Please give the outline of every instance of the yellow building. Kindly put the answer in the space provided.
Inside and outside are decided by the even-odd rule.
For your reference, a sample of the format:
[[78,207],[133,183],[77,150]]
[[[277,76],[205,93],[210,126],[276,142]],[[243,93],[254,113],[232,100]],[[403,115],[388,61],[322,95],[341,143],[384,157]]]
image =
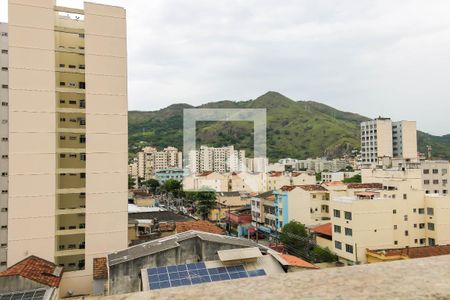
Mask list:
[[221,220],[225,218],[228,211],[231,211],[242,208],[250,204],[250,200],[244,199],[243,200],[239,192],[217,192],[216,195],[216,207],[210,210],[208,216],[208,220],[213,221],[217,221]]
[[393,171],[390,178],[382,180],[382,188],[374,188],[343,196],[332,197],[330,203],[332,227],[333,250],[342,260],[351,264],[367,262],[366,249],[379,249],[442,245],[450,244],[450,198],[437,195],[427,195],[422,188],[421,184],[410,171],[399,172]]
[[93,292],[93,259],[127,246],[127,79],[126,18],[125,9],[86,2],[83,10],[56,6],[54,0],[9,0],[9,163],[8,254],[7,261],[10,266],[30,255],[35,255],[63,266],[65,271],[61,285],[61,296],[87,294]]

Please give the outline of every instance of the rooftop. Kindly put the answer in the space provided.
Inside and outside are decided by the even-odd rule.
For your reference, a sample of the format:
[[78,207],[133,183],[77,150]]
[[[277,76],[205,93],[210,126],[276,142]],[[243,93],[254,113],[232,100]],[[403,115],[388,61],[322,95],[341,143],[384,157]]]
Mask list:
[[327,189],[320,185],[316,184],[311,184],[313,185],[286,185],[280,188],[282,189],[279,190],[286,192],[286,191],[288,192],[293,190],[298,187],[306,191],[313,191],[311,192],[318,191],[327,191]]
[[151,241],[127,248],[123,250],[112,253],[108,255],[108,262],[110,266],[133,260],[142,257],[146,256],[166,250],[176,248],[180,246],[179,242],[194,238],[198,238],[202,240],[216,243],[220,243],[245,247],[256,247],[257,245],[255,242],[245,239],[210,233],[191,230]]
[[282,294],[282,299],[412,299],[450,299],[450,268],[444,266],[450,266],[450,255],[427,258],[362,265],[347,267],[323,269],[312,272],[295,272],[286,274],[282,276],[264,276],[256,278],[239,279],[212,283],[208,284],[207,288],[203,285],[199,285],[113,296],[84,298],[87,299],[133,300],[144,299],[172,300],[179,299],[230,299],[230,294],[234,300],[245,299],[278,299]]
[[311,232],[322,234],[331,237],[332,235],[332,225],[331,223],[327,223],[325,224],[324,224],[311,228]]
[[185,232],[190,230],[194,230],[204,232],[218,234],[223,234],[224,230],[221,228],[207,221],[201,220],[197,220],[199,221],[181,222],[177,222],[176,225],[176,229],[177,233],[180,233]]
[[347,188],[350,189],[382,189],[383,187],[384,186],[380,183],[349,183],[351,184],[347,184]]
[[34,256],[30,256],[10,267],[4,271],[0,273],[0,277],[15,276],[19,276],[36,282],[50,287],[59,287],[63,272],[62,268],[57,266],[53,263],[38,257]]
[[368,252],[380,255],[387,257],[396,256],[401,256],[405,258],[422,258],[434,256],[445,255],[450,255],[450,245],[442,245],[438,246],[433,246],[415,247],[411,247],[395,249],[386,249],[368,250]]

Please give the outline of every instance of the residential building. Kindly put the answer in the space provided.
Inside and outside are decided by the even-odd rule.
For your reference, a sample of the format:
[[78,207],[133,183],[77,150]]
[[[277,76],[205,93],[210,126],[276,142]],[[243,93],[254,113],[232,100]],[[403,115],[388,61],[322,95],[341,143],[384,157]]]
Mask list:
[[9,128],[9,108],[9,91],[8,89],[9,85],[8,66],[9,68],[8,49],[8,25],[5,23],[0,23],[0,30],[1,34],[0,39],[0,46],[1,50],[0,59],[0,65],[1,69],[0,74],[0,82],[1,86],[0,91],[0,100],[1,104],[0,109],[0,133],[1,137],[0,146],[0,170],[1,174],[0,181],[0,187],[1,191],[0,196],[0,271],[6,269],[7,264],[8,222],[8,196],[7,192],[8,188],[8,173],[9,169],[8,165],[9,159]]
[[225,218],[228,211],[240,209],[245,207],[250,204],[248,200],[244,198],[242,198],[240,192],[216,192],[216,207],[210,210],[208,216],[208,220],[213,221],[219,221]]
[[277,190],[286,185],[307,185],[316,183],[316,178],[315,174],[306,172],[269,172],[267,178],[267,186],[266,190]]
[[421,161],[420,165],[422,172],[423,187],[426,194],[439,194],[444,196],[449,194],[450,186],[450,165],[449,161],[442,161],[424,160],[426,161]]
[[245,150],[235,150],[234,146],[216,147],[210,147],[202,145],[199,150],[194,150],[189,153],[189,169],[191,173],[198,173],[212,171],[220,173],[235,172],[246,171],[246,165]]
[[208,172],[203,172],[199,174],[192,174],[183,178],[183,190],[201,190],[224,191],[230,191],[229,184],[229,175],[210,171],[206,171]]
[[260,231],[265,233],[270,234],[277,231],[277,228],[275,212],[275,196],[273,191],[269,191],[254,196],[250,198],[251,208],[252,221],[252,225]]
[[361,175],[361,172],[359,171],[355,171],[357,172],[322,172],[321,174],[322,182],[328,182],[343,181],[346,179],[352,178],[353,177],[357,175]]
[[28,257],[16,263],[0,273],[0,299],[41,299],[45,300],[54,299],[60,299],[59,287],[61,282],[61,278],[63,274],[63,268],[58,266],[51,262],[35,256],[28,256]]
[[[144,147],[141,151],[137,153],[137,157],[136,161],[131,162],[129,166],[131,172],[132,170],[133,172],[135,164],[137,164],[137,176],[142,178],[146,180],[154,178],[156,172],[161,170],[172,169],[182,169],[182,152],[174,147],[167,147],[160,151],[153,147],[149,147]],[[129,175],[134,175],[129,173]]]
[[382,188],[371,188],[344,196],[331,197],[330,208],[332,215],[331,222],[333,226],[333,251],[339,256],[341,260],[350,264],[357,263],[363,263],[367,262],[366,249],[400,248],[405,247],[444,245],[450,244],[450,198],[437,195],[427,195],[422,188],[421,182],[414,177],[420,176],[420,170],[416,170],[416,175],[411,177],[411,170],[406,170],[401,173],[393,170],[391,178],[383,180]]
[[127,246],[127,77],[126,22],[125,9],[86,2],[83,10],[56,6],[54,0],[31,1],[27,0],[9,0],[9,118],[9,175],[8,189],[3,192],[9,196],[7,262],[10,267],[30,255],[38,256],[65,268],[60,287],[60,297],[90,294],[93,290],[93,259]]
[[311,185],[293,185],[283,186],[279,191],[274,191],[275,199],[275,222],[276,228],[279,232],[284,225],[293,220],[300,222],[309,227],[330,221],[329,212],[330,195],[327,189],[320,185],[313,184]]
[[416,121],[404,121],[394,122],[389,118],[384,118],[380,117],[374,120],[366,121],[361,123],[361,163],[366,164],[374,163],[375,164],[382,162],[381,158],[401,158],[409,160],[418,159]]
[[182,181],[183,179],[184,174],[184,170],[179,168],[162,168],[158,170],[156,170],[154,176],[156,180],[158,180],[160,184],[164,184],[165,182],[169,180],[173,180]]
[[247,172],[254,173],[266,173],[268,170],[268,160],[266,157],[262,158],[260,157],[256,157],[258,158],[246,158],[245,161],[245,168]]

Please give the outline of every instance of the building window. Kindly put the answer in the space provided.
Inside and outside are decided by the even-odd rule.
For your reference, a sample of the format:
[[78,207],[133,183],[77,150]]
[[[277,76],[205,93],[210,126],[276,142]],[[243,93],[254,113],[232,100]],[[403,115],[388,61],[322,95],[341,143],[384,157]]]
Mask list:
[[0,227],[2,230],[6,230],[7,229],[7,225],[3,225]]
[[419,214],[424,214],[424,208],[419,208],[418,211]]
[[2,32],[1,35],[3,37],[7,37],[8,35],[8,33],[6,32]]
[[425,227],[425,223],[419,223],[419,229],[424,229]]
[[340,218],[340,210],[338,210],[334,209],[333,212],[334,217],[339,218]]
[[350,228],[345,228],[345,235],[348,236],[352,236],[352,229]]
[[344,214],[346,220],[352,220],[352,213],[351,212],[345,211]]
[[427,226],[428,230],[433,231],[435,230],[435,227],[434,223],[427,223]]
[[395,208],[393,211],[393,214],[397,214],[395,213],[397,212]]
[[8,210],[8,208],[1,208],[0,212],[1,211],[2,212],[7,212]]
[[342,243],[339,241],[335,241],[335,247],[336,249],[340,249],[341,251],[342,247]]
[[423,172],[423,174],[429,174],[429,172],[430,174],[429,169],[424,169]]
[[397,225],[396,225],[393,226],[395,231],[397,229]]
[[84,179],[85,177],[86,179],[86,173],[80,173],[80,178]]
[[414,243],[417,244],[418,243],[418,239],[414,239]]
[[3,54],[8,54],[8,50],[4,49],[2,49],[1,52]]
[[404,215],[404,221],[408,221],[408,215]]
[[440,184],[439,183],[439,180],[433,180],[433,184],[436,185]]
[[432,208],[428,207],[427,210],[427,215],[432,215],[430,216],[434,215],[434,208]]
[[438,169],[433,169],[432,173],[434,174],[438,174],[438,172],[439,174]]
[[403,199],[406,200],[407,200],[407,194],[403,194]]
[[2,84],[2,88],[4,89],[8,89],[8,85]]
[[334,232],[337,233],[341,233],[341,226],[337,225],[334,225]]
[[428,242],[429,246],[435,246],[435,239],[431,238],[428,238]]
[[346,244],[346,252],[351,253],[353,253],[353,246],[348,244]]
[[2,102],[2,106],[8,106],[8,102]]
[[398,245],[398,241],[396,239],[394,242],[394,245]]
[[1,70],[4,71],[8,71],[8,67],[2,67]]
[[7,246],[7,244],[5,243],[3,243],[1,244],[0,245],[1,248],[6,248]]
[[430,180],[424,180],[424,185],[429,185],[430,184]]
[[405,230],[404,234],[406,235],[404,236],[409,236],[409,234],[408,230]]

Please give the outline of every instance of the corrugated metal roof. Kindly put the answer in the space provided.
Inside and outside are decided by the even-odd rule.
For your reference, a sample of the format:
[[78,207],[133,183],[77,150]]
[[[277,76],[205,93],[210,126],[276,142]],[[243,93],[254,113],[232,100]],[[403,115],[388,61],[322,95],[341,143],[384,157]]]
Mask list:
[[262,257],[261,251],[260,251],[258,247],[249,247],[251,248],[231,249],[217,251],[219,258],[222,262],[240,260],[252,259]]
[[108,262],[109,266],[117,265],[118,264],[156,253],[174,248],[179,247],[179,242],[194,238],[198,238],[204,241],[209,241],[211,242],[228,244],[246,247],[256,247],[259,245],[254,242],[246,239],[210,233],[195,231],[192,230],[181,233],[133,246],[123,250],[112,253],[108,255]]

